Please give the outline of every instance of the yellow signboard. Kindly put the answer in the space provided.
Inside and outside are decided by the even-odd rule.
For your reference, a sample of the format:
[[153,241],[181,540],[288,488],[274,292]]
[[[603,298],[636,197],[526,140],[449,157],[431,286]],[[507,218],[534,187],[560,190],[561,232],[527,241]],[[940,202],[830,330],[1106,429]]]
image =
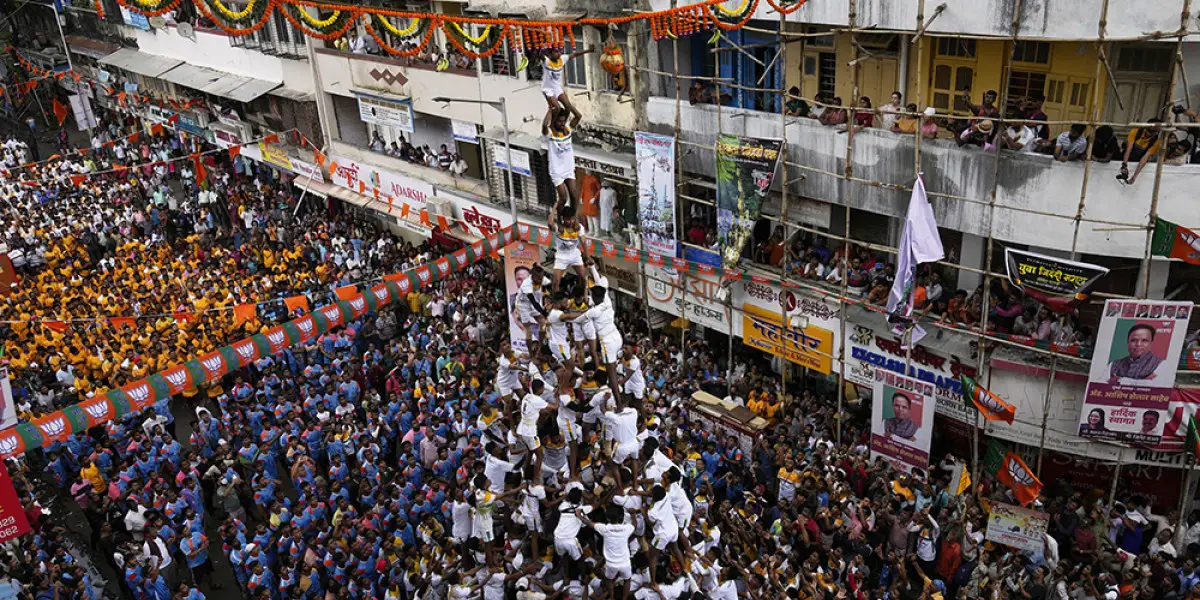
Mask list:
[[785,359],[796,364],[827,374],[831,373],[833,342],[833,332],[811,325],[802,329],[794,329],[784,326],[778,313],[773,313],[752,305],[743,305],[743,338],[744,344]]
[[259,146],[263,161],[269,163],[279,166],[289,171],[294,171],[292,162],[286,150],[280,147],[268,144],[260,141]]

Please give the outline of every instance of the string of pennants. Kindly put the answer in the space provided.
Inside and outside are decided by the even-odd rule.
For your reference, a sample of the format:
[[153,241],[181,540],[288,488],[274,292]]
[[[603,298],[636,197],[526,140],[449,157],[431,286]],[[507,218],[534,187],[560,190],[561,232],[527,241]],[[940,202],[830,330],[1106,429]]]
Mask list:
[[406,271],[384,276],[381,282],[362,291],[345,290],[337,303],[324,306],[302,316],[116,389],[98,393],[87,400],[0,432],[0,460],[22,455],[27,451],[65,441],[74,434],[142,410],[160,401],[219,380],[227,374],[248,365],[261,358],[278,354],[290,347],[311,342],[322,335],[391,303],[404,301],[409,291],[423,289],[493,254],[514,240],[512,228],[505,228],[435,261]]
[[[795,290],[801,289],[822,297],[858,306],[871,311],[886,315],[886,309],[869,303],[864,299],[841,296],[839,293],[800,281],[763,276],[736,269],[730,269],[676,257],[666,256],[631,246],[622,245],[615,242],[585,238],[583,244],[584,252],[596,258],[609,259],[619,259],[629,263],[641,264],[674,270],[678,273],[686,272],[720,278],[722,282],[727,284],[737,281],[747,281],[767,285],[776,285]],[[1076,343],[1068,344],[1058,344],[1029,337],[992,332],[987,336],[1029,346],[1089,359],[1093,348]],[[550,246],[553,242],[553,234],[547,227],[519,222],[516,231],[517,240],[542,246]],[[976,333],[974,329],[956,324],[940,323],[939,326],[971,334]]]

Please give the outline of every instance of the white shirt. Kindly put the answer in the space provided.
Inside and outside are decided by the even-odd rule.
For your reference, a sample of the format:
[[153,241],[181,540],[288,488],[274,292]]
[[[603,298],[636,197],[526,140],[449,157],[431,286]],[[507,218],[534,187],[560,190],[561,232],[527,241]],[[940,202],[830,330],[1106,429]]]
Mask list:
[[653,530],[655,537],[662,539],[672,539],[678,537],[679,524],[672,509],[671,502],[669,497],[664,497],[664,499],[652,505],[648,513],[653,526]]
[[540,413],[540,411],[550,406],[544,399],[537,395],[531,393],[525,395],[521,404],[521,420],[517,429],[518,434],[524,436],[532,437],[537,435],[537,424]]
[[515,469],[515,465],[512,463],[495,457],[495,456],[488,454],[485,458],[484,474],[491,484],[489,489],[495,493],[502,493],[504,486],[504,480],[507,473]]
[[602,417],[605,423],[610,429],[612,437],[619,445],[625,445],[637,443],[637,410],[631,407],[627,407],[618,413],[618,412],[609,411],[604,413]]
[[634,525],[621,523],[619,524],[595,524],[593,529],[604,538],[603,547],[603,552],[606,563],[614,567],[630,566],[631,562],[629,547],[629,538],[634,534]]

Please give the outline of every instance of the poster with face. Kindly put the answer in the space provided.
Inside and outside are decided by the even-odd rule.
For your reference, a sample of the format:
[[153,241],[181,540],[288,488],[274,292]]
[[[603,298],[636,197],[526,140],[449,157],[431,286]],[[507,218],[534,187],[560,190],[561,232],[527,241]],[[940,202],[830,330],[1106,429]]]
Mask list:
[[1160,442],[1166,421],[1170,393],[1175,384],[1176,372],[1192,308],[1192,303],[1143,300],[1108,300],[1102,315],[1080,419],[1080,437],[1125,444],[1154,445]]
[[871,459],[882,457],[899,469],[910,471],[914,468],[927,469],[929,464],[929,454],[936,403],[934,385],[882,369],[875,369],[872,412]]
[[505,255],[504,266],[506,285],[506,293],[509,316],[510,337],[513,349],[519,353],[527,352],[527,337],[536,338],[536,310],[522,298],[521,290],[523,286],[528,290],[532,288],[536,299],[541,303],[541,285],[532,285],[532,266],[540,261],[540,248],[536,243],[516,242],[504,248]]

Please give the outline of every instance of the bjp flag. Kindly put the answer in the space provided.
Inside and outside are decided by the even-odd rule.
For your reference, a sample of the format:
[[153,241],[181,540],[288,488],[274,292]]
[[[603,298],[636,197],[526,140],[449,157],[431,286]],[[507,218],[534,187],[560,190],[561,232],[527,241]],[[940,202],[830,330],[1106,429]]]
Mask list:
[[284,301],[289,313],[294,313],[298,308],[302,308],[305,312],[309,311],[309,302],[307,297],[303,295],[296,295],[298,296],[287,297]]
[[1020,458],[1014,453],[1009,450],[1002,460],[1000,469],[996,473],[996,478],[1011,489],[1019,502],[1023,505],[1030,505],[1040,494],[1043,484]]
[[240,325],[245,322],[256,318],[257,312],[257,308],[256,304],[250,303],[235,305],[234,310],[235,324]]
[[1015,407],[1007,403],[991,392],[981,386],[973,379],[964,375],[960,375],[960,381],[962,385],[964,397],[972,401],[981,414],[989,421],[1004,421],[1012,425],[1015,415]]
[[357,287],[353,285],[341,287],[335,289],[335,293],[339,300],[348,301],[358,295]]

